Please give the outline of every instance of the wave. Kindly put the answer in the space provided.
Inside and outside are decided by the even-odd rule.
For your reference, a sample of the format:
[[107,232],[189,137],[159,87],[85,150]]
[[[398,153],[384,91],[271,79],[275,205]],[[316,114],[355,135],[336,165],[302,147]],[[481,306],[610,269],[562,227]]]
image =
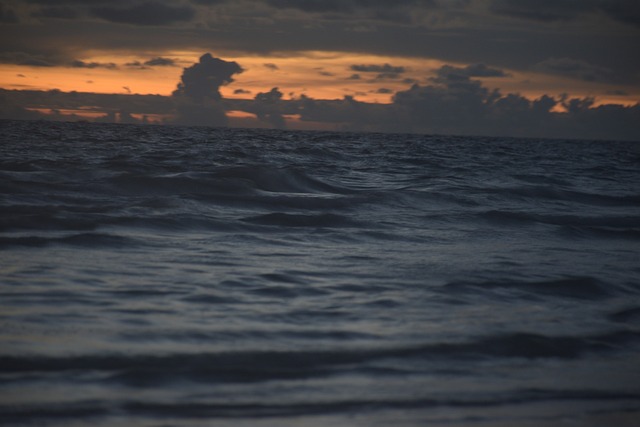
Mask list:
[[320,228],[329,227],[333,228],[338,227],[346,227],[359,225],[357,223],[344,215],[331,214],[307,215],[299,214],[277,213],[266,214],[244,218],[241,221],[263,225],[287,227],[315,227]]
[[0,356],[0,373],[9,373],[13,375],[72,371],[76,372],[85,371],[107,373],[109,380],[136,386],[158,385],[179,380],[198,382],[223,381],[227,383],[237,382],[241,383],[270,381],[276,379],[304,379],[334,375],[341,372],[367,371],[373,362],[384,360],[399,362],[397,373],[406,373],[406,360],[462,360],[508,358],[539,359],[543,358],[562,359],[575,359],[594,352],[615,351],[624,346],[639,345],[640,333],[624,329],[591,336],[548,336],[537,334],[517,332],[488,336],[467,342],[446,342],[404,347],[339,350],[279,351],[243,351],[216,353],[152,355],[91,355],[62,357],[32,356]]
[[0,236],[0,250],[12,248],[17,246],[36,247],[43,247],[48,245],[57,244],[85,247],[110,247],[114,248],[127,247],[132,247],[141,243],[134,238],[110,234],[98,233],[83,233],[79,234],[52,237],[32,236],[24,236],[12,237]]
[[260,192],[281,193],[332,194],[349,194],[354,192],[346,188],[327,183],[293,167],[277,167],[261,165],[249,166],[216,167],[208,171],[202,171],[156,174],[151,173],[129,172],[122,173],[110,179],[110,183],[120,192],[124,194],[225,194],[241,192],[254,195]]
[[[127,415],[129,420],[141,417],[180,419],[245,419],[262,420],[272,418],[368,413],[384,410],[420,410],[442,408],[458,409],[467,408],[493,408],[514,405],[533,404],[552,401],[565,402],[624,401],[630,406],[622,411],[632,417],[638,412],[634,406],[640,398],[640,393],[615,393],[597,390],[567,390],[523,389],[500,393],[488,393],[483,396],[461,394],[455,397],[369,398],[341,398],[336,397],[319,402],[312,402],[302,399],[291,402],[262,402],[254,400],[235,402],[224,402],[220,401],[183,403],[145,400],[141,398],[111,402],[81,401],[70,404],[53,403],[23,406],[0,407],[0,414],[4,419],[18,421],[52,420],[70,418],[86,419]],[[550,420],[543,416],[535,421],[545,422]],[[451,423],[451,418],[447,417],[445,424]]]
[[640,228],[637,150],[632,144],[539,141],[485,138],[69,124],[11,123],[0,148],[0,248],[7,265],[0,272],[8,287],[4,290],[0,358],[0,381],[7,401],[0,404],[0,419],[18,424],[53,424],[107,424],[138,416],[131,424],[184,423],[179,418],[291,416],[290,424],[319,423],[304,416],[337,412],[341,417],[407,414],[407,418],[420,417],[422,408],[436,408],[426,418],[454,412],[465,426],[482,416],[487,423],[535,424],[519,403],[534,402],[527,411],[535,417],[542,405],[561,409],[567,420],[582,420],[587,410],[637,405],[639,389],[628,377],[640,350],[637,250]]
[[519,186],[496,188],[476,188],[477,191],[485,192],[492,195],[503,196],[506,198],[515,198],[523,200],[529,199],[534,200],[548,200],[569,202],[584,205],[607,207],[627,207],[633,205],[640,206],[640,195],[636,194],[606,194],[582,191],[570,190],[554,186],[533,185],[529,186]]
[[450,282],[443,286],[442,291],[448,294],[455,294],[472,292],[490,293],[497,289],[508,289],[526,293],[531,297],[542,297],[546,296],[584,300],[599,300],[619,294],[620,290],[615,288],[612,284],[604,282],[592,277],[568,277],[564,278],[542,281],[497,280],[493,281],[471,282]]
[[583,237],[592,237],[635,240],[640,239],[640,216],[630,215],[619,216],[607,215],[595,216],[540,214],[518,211],[491,210],[479,213],[480,217],[492,223],[504,226],[517,226],[542,224],[560,227],[558,233],[566,236]]

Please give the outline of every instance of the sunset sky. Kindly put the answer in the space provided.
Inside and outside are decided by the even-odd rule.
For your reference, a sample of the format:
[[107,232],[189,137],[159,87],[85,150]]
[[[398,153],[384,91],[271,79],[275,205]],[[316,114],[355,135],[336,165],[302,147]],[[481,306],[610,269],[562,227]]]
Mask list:
[[[453,77],[464,80],[477,96],[481,87],[485,104],[497,98],[486,94],[498,89],[502,97],[512,94],[532,102],[546,95],[557,101],[548,110],[559,113],[567,110],[566,98],[588,99],[590,108],[611,104],[632,108],[640,101],[640,2],[634,0],[184,0],[4,0],[0,6],[0,89],[26,91],[50,91],[171,96],[186,69],[194,65],[205,52],[242,68],[217,88],[224,99],[251,100],[278,87],[278,102],[301,99],[350,101],[371,104],[394,104],[405,95],[424,97],[435,91],[443,98],[455,92]],[[22,99],[19,107],[45,112],[48,106]],[[6,106],[20,94],[12,93],[4,102]],[[296,115],[280,111],[289,122]]]

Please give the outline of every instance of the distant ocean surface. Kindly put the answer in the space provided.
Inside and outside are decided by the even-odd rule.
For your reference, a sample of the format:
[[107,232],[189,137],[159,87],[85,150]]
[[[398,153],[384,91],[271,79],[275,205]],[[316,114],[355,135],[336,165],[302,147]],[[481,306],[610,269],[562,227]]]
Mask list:
[[4,426],[335,426],[640,426],[640,143],[166,127],[107,124],[1,121],[0,154],[0,424]]

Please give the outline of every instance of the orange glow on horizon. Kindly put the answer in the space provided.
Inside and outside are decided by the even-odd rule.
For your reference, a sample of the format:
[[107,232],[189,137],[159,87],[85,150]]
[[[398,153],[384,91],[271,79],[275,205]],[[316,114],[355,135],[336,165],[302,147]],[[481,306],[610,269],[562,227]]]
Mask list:
[[[395,92],[409,89],[413,83],[424,85],[433,84],[429,79],[445,62],[439,60],[330,52],[307,51],[266,56],[244,56],[222,55],[223,60],[237,62],[245,71],[233,76],[234,82],[220,88],[222,96],[229,99],[253,99],[259,92],[267,92],[276,86],[283,94],[283,99],[293,99],[304,95],[316,99],[339,99],[350,96],[361,102],[378,103],[390,103]],[[177,86],[184,68],[198,62],[202,52],[188,51],[173,51],[142,55],[108,55],[97,53],[81,59],[87,64],[94,64],[93,68],[53,67],[39,67],[12,65],[0,65],[0,88],[21,90],[53,90],[101,93],[170,95]],[[595,106],[610,103],[634,106],[640,99],[640,94],[604,83],[583,82],[570,79],[533,73],[511,72],[508,77],[480,79],[488,89],[499,89],[502,94],[517,93],[531,100],[546,94],[557,98],[565,92],[571,97],[595,97]],[[380,76],[375,72],[360,72],[352,70],[351,65],[390,65],[404,67],[405,71],[396,77]],[[143,67],[133,65],[155,57],[171,58],[176,66]],[[447,63],[464,68],[465,64]]]

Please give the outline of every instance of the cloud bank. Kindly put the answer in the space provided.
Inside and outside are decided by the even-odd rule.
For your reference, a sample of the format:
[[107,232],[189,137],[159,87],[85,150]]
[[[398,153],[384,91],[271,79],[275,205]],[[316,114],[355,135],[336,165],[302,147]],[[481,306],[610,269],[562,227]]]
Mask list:
[[636,0],[275,0],[6,0],[0,7],[0,61],[14,64],[19,57],[39,58],[41,64],[65,64],[96,50],[116,52],[120,50],[152,52],[193,50],[258,54],[307,51],[320,51],[431,58],[458,64],[485,63],[489,66],[519,71],[535,70],[557,75],[559,65],[552,62],[567,58],[591,68],[597,73],[564,73],[568,77],[583,81],[592,77],[597,81],[608,79],[640,86],[640,56],[636,53],[640,37],[640,3]]
[[[594,98],[555,97],[544,95],[532,100],[518,94],[487,88],[479,77],[503,78],[506,74],[503,70],[480,63],[462,67],[447,65],[441,66],[427,84],[415,84],[394,94],[390,104],[377,104],[358,101],[349,96],[334,100],[319,100],[302,95],[285,100],[282,92],[276,87],[249,100],[224,99],[219,91],[222,85],[232,84],[234,75],[244,72],[238,63],[217,58],[208,53],[201,56],[197,63],[185,68],[173,96],[107,95],[29,91],[0,91],[0,118],[27,119],[43,118],[66,120],[83,118],[61,114],[62,110],[79,110],[93,105],[96,112],[105,113],[98,120],[129,122],[145,122],[147,116],[162,116],[165,124],[229,126],[229,111],[243,112],[248,115],[239,125],[279,128],[324,129],[359,131],[525,137],[640,140],[640,106],[605,105],[595,106]],[[384,65],[355,65],[349,69],[365,73],[403,72],[399,67]],[[50,111],[43,113],[41,106],[48,106]]]
[[214,57],[208,53],[201,56],[198,63],[184,69],[181,79],[172,95],[176,103],[177,115],[175,122],[179,124],[190,125],[224,126],[227,122],[224,107],[221,102],[222,98],[219,87],[233,82],[232,76],[243,71],[241,67],[235,62],[230,62]]

